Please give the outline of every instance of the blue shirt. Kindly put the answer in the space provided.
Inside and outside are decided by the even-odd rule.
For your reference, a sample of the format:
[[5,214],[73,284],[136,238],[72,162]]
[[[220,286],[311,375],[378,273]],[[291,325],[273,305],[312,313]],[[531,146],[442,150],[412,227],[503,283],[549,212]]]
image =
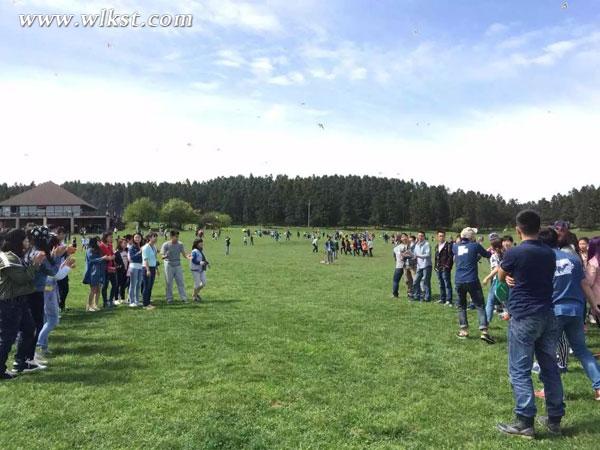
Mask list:
[[428,241],[424,240],[421,242],[417,241],[414,247],[414,251],[413,252],[416,258],[416,264],[418,269],[423,269],[432,266],[431,255],[431,249]]
[[465,284],[479,281],[478,270],[479,257],[491,258],[491,253],[485,250],[480,244],[464,238],[459,244],[453,244],[453,250],[455,266],[455,284]]
[[553,249],[538,240],[525,240],[518,246],[511,248],[506,253],[500,267],[514,278],[516,284],[510,291],[508,303],[508,309],[512,318],[519,319],[549,311],[552,309],[553,281],[556,265],[556,258]]
[[142,255],[143,261],[148,263],[148,267],[156,267],[157,265],[157,261],[156,252],[154,248],[149,244],[145,244],[142,248]]
[[582,317],[584,313],[585,297],[581,284],[582,281],[585,277],[582,264],[579,257],[570,253],[557,249],[553,249],[556,256],[556,265],[553,284],[554,286],[553,298],[555,315],[560,316],[569,316]]

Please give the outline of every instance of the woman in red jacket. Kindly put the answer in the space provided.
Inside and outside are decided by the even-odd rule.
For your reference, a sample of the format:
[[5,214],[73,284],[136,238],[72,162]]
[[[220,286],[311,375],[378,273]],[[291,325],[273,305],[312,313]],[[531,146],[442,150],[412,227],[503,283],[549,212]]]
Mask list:
[[[108,231],[103,234],[99,248],[102,256],[106,256],[106,271],[105,282],[102,287],[103,308],[110,308],[114,307],[114,303],[117,293],[117,284],[115,260],[113,245],[113,232]],[[109,282],[111,285],[110,295],[107,300],[107,291]]]

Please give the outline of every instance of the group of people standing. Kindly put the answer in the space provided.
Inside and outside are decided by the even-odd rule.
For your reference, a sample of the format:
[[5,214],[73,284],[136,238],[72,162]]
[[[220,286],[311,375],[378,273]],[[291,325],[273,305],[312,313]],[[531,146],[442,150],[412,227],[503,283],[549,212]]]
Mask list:
[[[0,379],[9,380],[19,374],[45,369],[48,363],[50,334],[60,321],[60,309],[64,310],[69,289],[68,275],[75,266],[73,255],[76,251],[76,244],[65,245],[65,231],[61,227],[50,230],[46,227],[28,225],[25,230],[15,229],[0,234]],[[139,233],[117,239],[117,247],[113,248],[113,232],[107,231],[100,237],[90,237],[86,243],[85,256],[86,265],[83,283],[90,286],[86,310],[91,312],[99,310],[98,303],[101,294],[104,308],[111,308],[123,302],[132,307],[142,306],[146,309],[153,309],[152,294],[155,278],[159,273],[159,256],[164,264],[167,303],[173,303],[173,283],[177,284],[181,301],[187,302],[182,263],[182,257],[189,261],[189,266],[194,282],[193,298],[197,302],[201,301],[200,292],[206,285],[206,273],[209,263],[205,255],[202,238],[198,237],[194,240],[191,251],[188,255],[179,239],[179,231],[172,230],[168,241],[164,242],[160,250],[156,246],[158,234],[152,231],[144,237]],[[6,363],[11,349],[16,342],[17,347],[12,371],[7,371]]]
[[[59,287],[59,282],[66,279],[75,262],[71,256],[77,249],[63,243],[65,235],[63,228],[55,229],[52,234],[48,228],[28,225],[25,230],[14,229],[2,234],[0,240],[0,380],[9,380],[21,373],[45,369],[47,363],[46,359],[51,352],[48,347],[49,335],[59,322],[60,316],[60,307],[66,299],[66,294]],[[12,371],[7,371],[6,363],[11,349],[16,341],[17,347]]]
[[[173,284],[177,286],[180,299],[185,303],[188,299],[185,286],[182,258],[188,260],[194,283],[193,299],[197,302],[201,301],[200,292],[206,285],[206,271],[209,264],[204,251],[203,238],[198,236],[193,242],[191,253],[186,253],[184,246],[179,240],[179,231],[170,230],[170,239],[164,242],[159,252],[157,245],[158,233],[150,232],[144,238],[140,232],[118,239],[117,250],[113,249],[113,233],[109,231],[104,233],[100,239],[95,237],[91,238],[86,254],[86,269],[83,282],[91,287],[86,310],[91,312],[98,311],[98,296],[102,291],[103,308],[111,308],[121,303],[127,303],[131,308],[142,306],[146,309],[154,309],[152,302],[152,293],[156,278],[159,274],[160,256],[164,264],[166,299],[168,304],[173,304]],[[109,283],[112,286],[108,294]]]
[[[398,298],[400,281],[406,273],[408,298],[426,302],[431,300],[430,280],[432,269],[437,272],[440,289],[440,303],[457,307],[459,328],[457,338],[465,339],[469,338],[469,326],[467,314],[467,301],[469,297],[476,310],[481,340],[489,344],[495,343],[488,330],[496,307],[503,312],[502,318],[509,321],[508,351],[510,380],[514,391],[516,418],[514,422],[498,424],[497,428],[503,433],[531,438],[535,435],[534,420],[537,413],[534,400],[536,396],[546,400],[547,415],[537,420],[553,434],[559,435],[564,406],[561,373],[566,371],[569,348],[580,361],[592,385],[595,400],[600,400],[600,367],[585,343],[586,302],[589,306],[590,321],[600,323],[600,237],[577,239],[565,221],[557,221],[553,226],[542,229],[540,216],[532,210],[520,212],[516,219],[516,230],[522,242],[516,247],[511,236],[500,237],[496,232],[489,235],[490,247],[484,248],[475,228],[464,228],[455,242],[446,240],[445,232],[438,231],[433,261],[431,247],[422,231],[414,238],[404,233],[397,235],[393,252],[396,265],[393,278],[392,296]],[[483,281],[491,286],[485,302],[478,271],[481,258],[490,259],[490,271]],[[535,366],[545,388],[540,391],[534,391],[531,373]],[[451,274],[454,268],[454,289],[458,298],[454,303]]]

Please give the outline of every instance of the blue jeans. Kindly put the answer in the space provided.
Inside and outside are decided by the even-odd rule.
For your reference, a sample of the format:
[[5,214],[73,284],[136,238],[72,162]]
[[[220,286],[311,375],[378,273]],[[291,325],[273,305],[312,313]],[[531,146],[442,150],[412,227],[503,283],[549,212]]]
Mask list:
[[493,317],[495,302],[496,304],[495,289],[497,281],[495,278],[491,283],[489,291],[487,297],[485,310],[486,312],[486,316],[488,324],[491,323]]
[[[414,299],[416,300],[420,300],[431,301],[431,285],[432,265],[424,268],[418,268],[416,277],[413,283]],[[421,292],[421,281],[423,281],[423,287],[424,293]]]
[[479,330],[486,330],[488,327],[488,323],[483,303],[483,292],[479,280],[467,283],[457,283],[456,288],[458,299],[457,305],[458,307],[458,316],[460,328],[468,328],[467,307],[467,295],[470,295],[472,303],[476,306],[479,323]]
[[586,374],[591,381],[593,389],[600,389],[600,368],[597,362],[585,343],[584,322],[581,317],[567,316],[557,316],[559,327],[559,334],[564,331],[575,356],[581,363]]
[[404,272],[404,268],[396,268],[394,272],[393,279],[393,290],[392,294],[395,298],[399,296],[399,285]]
[[25,297],[19,297],[0,301],[0,375],[4,373],[6,369],[6,362],[12,347],[16,339],[17,347],[15,357],[15,361],[20,368],[24,367],[30,345],[34,338],[34,334],[35,324],[32,317],[27,298]]
[[130,304],[140,304],[140,295],[141,291],[142,281],[144,277],[144,269],[140,269],[132,268],[130,271],[129,299]]
[[156,275],[156,267],[149,267],[150,275],[144,273],[144,280],[143,301],[143,305],[148,307],[151,303],[151,297]]
[[59,291],[57,286],[55,286],[53,291],[44,292],[44,324],[37,341],[37,346],[44,350],[48,350],[48,339],[50,332],[59,324]]
[[440,289],[440,301],[446,301],[452,303],[452,292],[451,275],[451,271],[446,269],[442,269],[437,271],[438,280]]
[[559,324],[552,310],[535,315],[519,319],[511,318],[509,322],[508,343],[508,353],[509,375],[515,401],[515,410],[516,415],[532,419],[537,414],[531,371],[533,363],[534,354],[540,366],[540,378],[544,385],[546,408],[548,416],[555,417],[564,417],[563,388],[557,363],[556,352],[559,334]]

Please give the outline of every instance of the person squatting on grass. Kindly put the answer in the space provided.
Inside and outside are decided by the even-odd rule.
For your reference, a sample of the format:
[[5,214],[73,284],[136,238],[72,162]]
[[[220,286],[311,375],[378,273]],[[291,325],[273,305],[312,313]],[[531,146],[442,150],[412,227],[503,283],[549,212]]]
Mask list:
[[563,388],[556,357],[556,351],[559,333],[559,325],[554,313],[552,299],[554,287],[553,282],[556,266],[556,257],[554,251],[539,239],[541,219],[535,211],[525,210],[516,215],[516,230],[523,243],[507,251],[498,271],[498,278],[511,286],[508,303],[510,317],[508,333],[509,376],[513,391],[515,403],[514,411],[516,418],[513,423],[499,423],[496,427],[504,434],[533,438],[535,434],[534,422],[537,412],[532,377],[533,359],[535,355],[540,367],[540,377],[544,385],[546,409],[548,416],[540,419],[551,431],[559,432],[561,420],[565,412]]
[[[583,310],[587,298],[593,311],[600,312],[600,302],[597,302],[583,271],[583,265],[580,258],[572,253],[559,250],[558,245],[558,235],[554,229],[548,228],[540,231],[540,240],[553,249],[556,256],[556,268],[554,276],[553,307],[555,316],[557,317],[559,328],[558,332],[566,335],[566,347],[570,346],[581,363],[586,374],[592,383],[595,399],[600,401],[600,367],[586,345],[585,340]],[[536,392],[536,397],[545,398],[544,390]]]
[[[28,295],[35,291],[34,280],[41,264],[45,263],[46,255],[42,252],[38,252],[31,257],[29,265],[24,264],[23,257],[29,246],[29,241],[25,232],[19,229],[13,229],[4,236],[0,237],[1,244],[0,259],[0,381],[14,379],[15,373],[28,372],[43,368],[34,362],[28,360],[27,353],[31,345],[35,346],[34,333],[35,327],[28,301]],[[15,356],[15,367],[12,373],[6,372],[6,364],[9,354],[18,334],[17,348]]]
[[183,303],[187,303],[187,297],[184,280],[183,269],[181,263],[181,256],[189,260],[188,256],[185,252],[183,244],[179,240],[179,232],[176,230],[170,230],[170,241],[163,243],[160,252],[164,262],[166,299],[168,305],[173,303],[173,281],[176,282],[180,298]]
[[488,332],[488,322],[484,308],[484,299],[481,285],[478,274],[478,262],[480,257],[490,258],[491,254],[487,251],[475,240],[477,232],[476,228],[467,227],[461,231],[461,242],[453,244],[453,251],[456,269],[455,276],[455,286],[458,297],[458,301],[457,305],[458,309],[459,331],[457,336],[462,339],[466,339],[469,335],[467,313],[467,295],[469,295],[476,307],[479,322],[480,338],[488,344],[494,344],[495,342]]
[[206,273],[209,263],[204,253],[203,244],[203,239],[197,239],[193,241],[190,263],[190,267],[194,283],[194,292],[193,296],[195,302],[201,302],[202,299],[199,292],[206,286]]

